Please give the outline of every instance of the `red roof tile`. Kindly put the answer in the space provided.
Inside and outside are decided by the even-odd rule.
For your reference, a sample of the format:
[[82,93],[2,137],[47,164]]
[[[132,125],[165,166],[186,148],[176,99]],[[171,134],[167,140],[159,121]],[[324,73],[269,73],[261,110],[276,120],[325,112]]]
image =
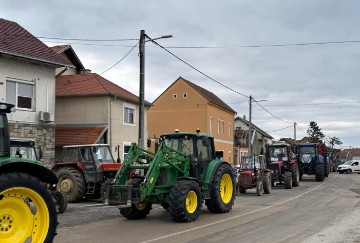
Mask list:
[[89,144],[93,144],[97,141],[99,137],[103,132],[106,127],[104,126],[98,126],[96,127],[56,127],[55,132],[55,138],[56,136],[55,145],[57,146],[74,145]]
[[[95,73],[86,73],[88,74],[83,74],[65,75],[59,76],[56,81],[56,97],[77,96],[105,95],[115,95],[119,98],[123,100],[138,104],[139,100],[138,96],[137,96],[115,84]],[[145,106],[149,106],[152,104],[145,101]]]
[[0,53],[4,54],[38,61],[63,66],[71,64],[65,61],[60,55],[56,53],[34,36],[15,22],[10,21],[0,18]]

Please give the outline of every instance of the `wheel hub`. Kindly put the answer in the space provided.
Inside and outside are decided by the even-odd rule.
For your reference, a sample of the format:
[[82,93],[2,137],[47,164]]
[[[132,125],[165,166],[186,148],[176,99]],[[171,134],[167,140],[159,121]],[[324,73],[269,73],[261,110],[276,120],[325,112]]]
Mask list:
[[0,217],[0,231],[3,232],[9,232],[13,227],[13,220],[11,216],[6,214],[5,214]]
[[61,191],[65,192],[66,193],[70,192],[73,187],[73,182],[69,179],[65,179],[61,181],[60,186]]

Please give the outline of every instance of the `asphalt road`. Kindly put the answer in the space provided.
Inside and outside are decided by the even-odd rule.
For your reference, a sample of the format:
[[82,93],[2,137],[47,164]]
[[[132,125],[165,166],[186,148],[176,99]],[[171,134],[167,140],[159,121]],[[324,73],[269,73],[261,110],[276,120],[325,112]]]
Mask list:
[[146,219],[140,220],[127,220],[120,215],[118,208],[104,206],[95,202],[83,202],[75,204],[69,204],[67,211],[59,217],[58,234],[55,239],[54,243],[81,242],[105,242],[109,243],[116,242],[221,242],[304,242],[308,243],[327,242],[360,242],[360,174],[341,174],[333,173],[323,182],[315,182],[314,176],[305,176],[298,187],[289,190],[279,186],[274,187],[271,194],[258,197],[254,191],[250,191],[246,194],[237,196],[233,210],[225,214],[215,214],[208,212],[204,204],[200,217],[193,223],[177,223],[172,221],[168,212],[155,204],[152,210]]

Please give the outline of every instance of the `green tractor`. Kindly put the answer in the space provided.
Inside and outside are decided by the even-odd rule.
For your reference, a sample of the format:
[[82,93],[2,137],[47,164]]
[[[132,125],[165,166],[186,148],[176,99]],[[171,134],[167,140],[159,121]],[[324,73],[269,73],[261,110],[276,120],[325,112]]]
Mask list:
[[56,202],[54,197],[54,193],[56,189],[57,180],[56,176],[39,161],[22,158],[10,157],[10,141],[8,127],[7,113],[13,111],[13,105],[4,103],[0,103],[0,242],[8,243],[17,242],[52,242],[56,234],[57,223],[58,225]]
[[235,184],[234,171],[229,163],[222,160],[222,151],[215,152],[214,139],[211,135],[201,134],[198,129],[196,133],[178,132],[161,135],[161,140],[156,153],[152,153],[133,144],[116,175],[113,183],[107,187],[105,199],[109,205],[118,205],[123,216],[129,219],[138,219],[145,218],[152,208],[152,204],[159,204],[169,211],[174,221],[181,222],[190,222],[196,220],[199,216],[204,199],[208,210],[215,213],[223,213],[231,211],[235,197]]

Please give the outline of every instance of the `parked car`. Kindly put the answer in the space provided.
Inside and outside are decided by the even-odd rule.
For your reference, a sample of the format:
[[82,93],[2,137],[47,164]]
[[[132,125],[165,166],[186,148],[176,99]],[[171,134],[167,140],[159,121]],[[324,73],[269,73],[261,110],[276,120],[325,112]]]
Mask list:
[[358,172],[356,173],[360,174],[360,161],[356,160],[350,160],[348,161],[347,161],[337,167],[337,171],[341,174],[345,173],[350,174],[353,172]]

